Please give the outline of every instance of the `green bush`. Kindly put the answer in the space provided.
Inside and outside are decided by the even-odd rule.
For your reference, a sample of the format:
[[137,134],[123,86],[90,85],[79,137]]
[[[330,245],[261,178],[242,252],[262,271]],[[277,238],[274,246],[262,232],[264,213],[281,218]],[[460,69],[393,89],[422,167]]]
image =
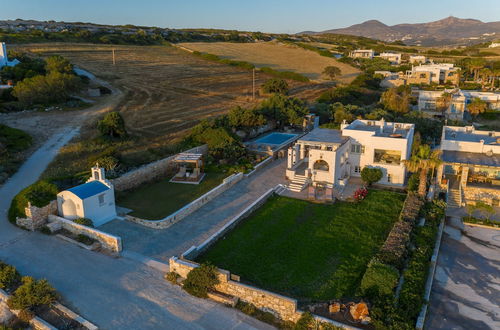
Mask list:
[[309,312],[303,312],[299,320],[297,322],[294,329],[297,330],[307,330],[311,329],[314,325],[315,321],[313,315]]
[[52,233],[52,232],[48,226],[45,225],[41,227],[39,231],[43,234],[47,235],[51,235]]
[[94,239],[91,238],[86,235],[83,234],[79,234],[76,239],[77,239],[77,241],[86,245],[90,245],[94,243]]
[[387,295],[392,295],[393,291],[397,284],[399,277],[399,273],[397,269],[389,265],[384,264],[376,260],[372,260],[369,264],[367,269],[362,279],[360,288],[363,295],[368,298],[376,296]]
[[28,323],[31,322],[29,321],[35,317],[35,313],[32,311],[27,309],[24,309],[20,310],[18,317],[21,321]]
[[374,183],[379,181],[382,178],[383,174],[380,168],[364,167],[361,172],[361,177],[364,182],[368,185],[370,185]]
[[122,138],[126,136],[127,134],[123,118],[119,112],[115,111],[106,114],[102,120],[98,121],[97,126],[103,137]]
[[11,290],[16,285],[20,282],[21,277],[15,267],[8,265],[4,264],[0,262],[0,289],[7,290]]
[[27,207],[29,201],[34,206],[41,207],[46,206],[50,201],[55,200],[58,192],[57,186],[49,182],[41,180],[24,189],[18,194],[14,198],[11,203],[8,213],[8,217],[10,222],[15,223],[17,217],[25,217],[25,207]]
[[20,310],[32,310],[37,307],[51,304],[51,303],[55,302],[57,297],[55,289],[44,279],[38,281],[29,276],[24,276],[22,279],[22,285],[17,288],[7,302],[8,306],[13,309]]
[[215,286],[219,283],[218,276],[217,278],[218,271],[216,266],[206,263],[194,269],[189,272],[185,281],[183,287],[187,292],[194,296],[202,298],[206,298],[208,291],[213,290]]
[[177,273],[172,271],[165,274],[165,279],[173,284],[178,284],[178,282],[177,282],[180,277],[181,276]]
[[410,191],[414,192],[418,190],[419,182],[420,182],[419,173],[413,173],[408,180],[407,190]]
[[274,78],[275,79],[270,79],[265,82],[262,86],[262,88],[265,93],[277,93],[285,95],[288,94],[289,88],[289,87],[286,81],[282,79]]
[[78,219],[74,219],[73,222],[78,224],[93,228],[94,226],[93,221],[91,219],[85,218],[76,218]]
[[250,303],[242,302],[244,301],[239,300],[234,308],[241,310],[240,311],[261,321],[275,326],[280,329],[289,329],[293,328],[293,322],[287,322],[282,320],[278,318],[272,313],[263,311],[259,309],[254,305]]

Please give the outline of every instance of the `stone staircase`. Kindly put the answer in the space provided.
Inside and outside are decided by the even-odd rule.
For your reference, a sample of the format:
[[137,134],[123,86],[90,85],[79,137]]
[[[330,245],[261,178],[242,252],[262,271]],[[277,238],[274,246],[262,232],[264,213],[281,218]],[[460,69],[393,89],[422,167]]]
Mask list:
[[458,189],[452,189],[450,188],[448,192],[447,205],[447,207],[452,208],[457,208],[461,207],[460,202],[461,201],[460,190]]
[[300,192],[306,187],[307,183],[307,177],[302,175],[299,175],[295,174],[288,187],[290,188],[288,189],[294,192]]

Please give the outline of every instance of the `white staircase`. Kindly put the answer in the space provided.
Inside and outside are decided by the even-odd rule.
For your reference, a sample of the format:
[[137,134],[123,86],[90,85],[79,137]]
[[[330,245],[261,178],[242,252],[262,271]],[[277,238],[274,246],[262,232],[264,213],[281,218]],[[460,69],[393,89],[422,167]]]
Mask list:
[[307,177],[302,175],[298,175],[296,173],[288,186],[290,188],[288,189],[294,192],[300,192],[306,187],[307,183]]
[[450,188],[448,192],[447,205],[447,207],[452,208],[457,208],[461,207],[461,197],[460,195],[461,193],[459,189],[452,189]]

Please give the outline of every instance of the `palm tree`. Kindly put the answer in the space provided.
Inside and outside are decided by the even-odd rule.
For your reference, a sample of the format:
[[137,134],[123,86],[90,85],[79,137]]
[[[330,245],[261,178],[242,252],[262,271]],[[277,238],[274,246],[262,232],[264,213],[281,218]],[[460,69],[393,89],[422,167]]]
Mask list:
[[483,89],[488,82],[489,84],[489,81],[493,73],[492,72],[489,68],[483,68],[479,70],[479,77],[481,77],[481,84]]
[[440,98],[438,99],[440,107],[439,105],[439,107],[441,110],[443,117],[445,117],[446,112],[450,105],[451,105],[452,99],[452,94],[447,92],[443,92]]
[[414,172],[420,171],[420,180],[418,190],[419,195],[425,198],[427,185],[427,175],[429,170],[433,170],[442,163],[440,158],[441,152],[440,150],[431,150],[430,145],[420,145],[416,151],[411,157],[410,159],[403,161],[409,171]]

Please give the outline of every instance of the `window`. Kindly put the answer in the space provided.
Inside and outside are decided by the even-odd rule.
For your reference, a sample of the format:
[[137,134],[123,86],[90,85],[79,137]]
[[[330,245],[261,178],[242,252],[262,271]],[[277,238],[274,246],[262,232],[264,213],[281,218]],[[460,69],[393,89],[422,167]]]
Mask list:
[[392,179],[391,174],[387,174],[387,182],[390,183],[392,182]]
[[351,152],[354,153],[360,154],[364,153],[364,146],[357,144],[352,144],[351,147]]
[[390,150],[376,149],[374,151],[374,163],[376,163],[398,165],[401,163],[401,151]]
[[94,171],[94,176],[96,180],[100,180],[100,176],[99,171]]
[[314,170],[327,171],[329,170],[329,166],[327,162],[323,160],[318,160],[314,163],[313,168]]
[[98,196],[99,204],[101,206],[105,205],[104,204],[104,200],[105,194],[102,194]]
[[361,167],[359,166],[354,166],[354,173],[358,173],[358,175],[361,171]]

